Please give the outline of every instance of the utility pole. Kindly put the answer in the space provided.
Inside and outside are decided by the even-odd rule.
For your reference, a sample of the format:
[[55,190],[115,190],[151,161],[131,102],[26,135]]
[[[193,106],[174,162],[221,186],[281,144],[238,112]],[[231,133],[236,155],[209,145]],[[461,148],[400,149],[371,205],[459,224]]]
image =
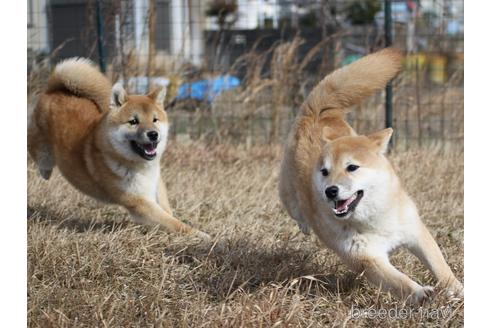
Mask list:
[[[392,21],[391,0],[384,0],[384,15],[385,21],[384,19],[385,39],[385,46],[388,47],[392,46],[393,41],[392,38]],[[392,127],[393,123],[393,106],[392,102],[393,94],[392,83],[391,81],[386,85],[385,104],[385,127],[387,128]],[[389,147],[390,149],[393,145],[393,142],[394,141],[390,140]]]
[[100,0],[96,0],[96,12],[97,34],[98,53],[99,59],[99,64],[101,72],[105,73],[106,72],[106,68],[105,55],[103,44],[103,37],[104,31],[103,26],[103,22],[101,10]]

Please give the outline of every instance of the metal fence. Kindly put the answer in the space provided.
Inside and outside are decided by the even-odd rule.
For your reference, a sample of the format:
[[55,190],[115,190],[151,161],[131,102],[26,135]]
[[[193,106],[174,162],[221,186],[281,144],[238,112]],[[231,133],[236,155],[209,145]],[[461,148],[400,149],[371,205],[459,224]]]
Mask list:
[[[390,31],[393,44],[405,53],[404,70],[394,82],[390,122],[386,122],[384,93],[376,95],[353,111],[349,118],[358,132],[370,132],[391,123],[395,129],[394,145],[399,149],[430,146],[463,148],[463,0],[395,1],[369,0],[255,0],[210,0],[122,0],[118,1],[42,0],[28,0],[28,94],[32,95],[43,86],[52,67],[61,59],[74,56],[88,57],[98,63],[112,81],[120,81],[132,92],[146,92],[152,85],[161,84],[168,88],[168,106],[173,125],[171,136],[182,141],[200,139],[212,142],[271,143],[283,140],[296,111],[311,88],[327,73],[385,45]],[[391,30],[384,30],[385,3],[390,3]],[[195,88],[204,93],[186,92]],[[223,81],[238,81],[233,86]],[[224,92],[221,88],[232,88]]]

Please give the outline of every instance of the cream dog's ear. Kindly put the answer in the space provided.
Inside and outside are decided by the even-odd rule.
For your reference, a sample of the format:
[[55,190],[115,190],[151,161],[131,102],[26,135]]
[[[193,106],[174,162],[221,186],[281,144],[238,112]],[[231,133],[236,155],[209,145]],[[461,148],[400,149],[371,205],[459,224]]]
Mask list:
[[393,128],[387,128],[371,134],[367,136],[373,143],[374,146],[376,150],[379,154],[385,154],[387,150],[389,142],[391,138],[393,132]]
[[120,83],[116,83],[112,88],[112,92],[110,100],[110,104],[115,107],[117,108],[122,106],[128,99],[127,93],[126,92],[123,87]]
[[333,129],[328,126],[325,126],[324,128],[323,126],[321,138],[323,142],[327,144],[331,143],[331,142],[333,138]]

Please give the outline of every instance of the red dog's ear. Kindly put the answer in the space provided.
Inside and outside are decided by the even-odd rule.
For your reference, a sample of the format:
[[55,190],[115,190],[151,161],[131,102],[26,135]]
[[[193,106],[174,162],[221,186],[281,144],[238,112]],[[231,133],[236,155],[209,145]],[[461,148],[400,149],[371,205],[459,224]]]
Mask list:
[[165,98],[166,97],[167,89],[166,87],[159,87],[155,89],[147,94],[147,98],[148,97],[154,100],[155,103],[163,107]]
[[387,128],[371,134],[367,136],[372,142],[376,150],[379,154],[385,154],[387,150],[389,142],[391,138],[393,132],[393,128]]
[[123,87],[120,83],[116,83],[112,88],[112,93],[111,97],[110,102],[111,105],[117,108],[122,106],[128,99],[128,97],[126,92]]

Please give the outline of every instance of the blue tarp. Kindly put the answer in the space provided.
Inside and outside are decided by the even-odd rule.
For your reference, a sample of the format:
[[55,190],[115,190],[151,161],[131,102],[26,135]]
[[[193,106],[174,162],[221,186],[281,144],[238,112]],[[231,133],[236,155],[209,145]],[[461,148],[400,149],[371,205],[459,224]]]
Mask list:
[[219,76],[215,78],[207,80],[201,80],[193,82],[183,84],[179,87],[178,92],[176,99],[178,100],[193,99],[202,101],[206,101],[211,103],[215,97],[219,95],[223,91],[233,89],[240,85],[240,80],[234,76],[227,75],[223,76]]

